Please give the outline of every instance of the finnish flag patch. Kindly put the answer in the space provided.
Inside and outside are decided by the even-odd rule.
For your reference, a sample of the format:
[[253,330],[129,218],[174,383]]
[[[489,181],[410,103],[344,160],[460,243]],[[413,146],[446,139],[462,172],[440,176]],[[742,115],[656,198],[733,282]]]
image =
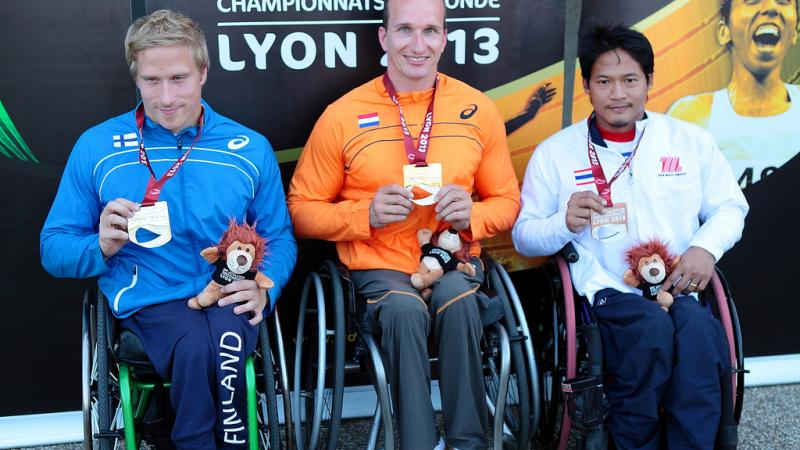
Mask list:
[[112,135],[114,148],[133,147],[138,146],[138,142],[136,133],[132,132],[121,135]]

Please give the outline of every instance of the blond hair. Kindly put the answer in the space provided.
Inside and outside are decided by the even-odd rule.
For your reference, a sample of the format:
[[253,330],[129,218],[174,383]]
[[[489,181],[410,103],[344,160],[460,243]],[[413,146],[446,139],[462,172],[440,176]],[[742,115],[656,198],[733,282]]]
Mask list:
[[125,40],[125,52],[131,75],[135,77],[137,73],[137,60],[139,53],[149,48],[164,46],[188,46],[199,69],[209,67],[209,56],[205,38],[203,33],[196,22],[184,14],[169,10],[159,10],[138,19],[128,28]]

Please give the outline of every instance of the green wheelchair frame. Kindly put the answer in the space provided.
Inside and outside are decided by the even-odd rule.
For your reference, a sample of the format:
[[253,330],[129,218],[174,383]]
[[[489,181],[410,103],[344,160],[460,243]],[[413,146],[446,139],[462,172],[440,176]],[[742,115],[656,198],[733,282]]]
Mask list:
[[[114,449],[123,440],[127,449],[139,448],[142,441],[143,419],[153,393],[156,389],[169,388],[171,383],[160,378],[147,360],[128,360],[120,351],[114,319],[110,312],[107,299],[99,292],[84,294],[82,325],[82,358],[84,448],[90,450],[97,448],[101,450]],[[291,418],[288,384],[285,360],[278,316],[275,311],[268,320],[274,325],[278,354],[279,370],[275,370],[266,320],[259,324],[259,342],[256,352],[245,359],[245,383],[246,389],[248,449],[283,449],[278,421],[278,411],[276,392],[283,396],[284,417]],[[291,419],[286,421],[287,448],[293,448]]]

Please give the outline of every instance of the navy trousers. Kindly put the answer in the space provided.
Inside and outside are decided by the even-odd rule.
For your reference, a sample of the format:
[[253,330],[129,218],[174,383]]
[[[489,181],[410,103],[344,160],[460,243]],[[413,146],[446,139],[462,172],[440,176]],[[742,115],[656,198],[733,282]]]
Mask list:
[[121,326],[131,331],[141,339],[147,354],[159,375],[171,381],[170,400],[177,417],[171,436],[178,449],[244,448],[247,440],[247,422],[245,376],[244,369],[245,358],[255,350],[258,335],[257,328],[248,323],[249,315],[235,315],[232,304],[224,307],[214,306],[199,311],[188,308],[185,299],[147,307],[121,321]]
[[[721,412],[721,377],[730,375],[730,363],[727,343],[721,324],[692,296],[677,296],[668,314],[656,304],[637,295],[606,288],[596,294],[593,309],[597,319],[602,339],[606,377],[605,390],[611,404],[608,424],[613,439],[619,449],[657,449],[665,446],[671,449],[713,449]],[[660,406],[664,412],[663,420],[659,415]]]

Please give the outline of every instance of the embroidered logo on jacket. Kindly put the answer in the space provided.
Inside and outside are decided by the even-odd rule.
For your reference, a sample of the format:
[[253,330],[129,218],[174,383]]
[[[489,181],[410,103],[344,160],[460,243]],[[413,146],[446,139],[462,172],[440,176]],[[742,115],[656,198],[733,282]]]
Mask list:
[[376,126],[380,124],[379,120],[379,116],[377,112],[372,113],[357,115],[359,128],[364,128],[369,127]]
[[680,158],[673,156],[665,156],[660,158],[661,164],[661,169],[658,175],[663,177],[670,176],[678,176],[687,175],[680,164]]
[[249,143],[249,137],[245,135],[237,135],[237,137],[233,139],[228,142],[227,147],[231,150],[237,150],[242,148]]
[[584,169],[574,170],[574,174],[576,186],[581,186],[593,184],[595,183],[595,181],[590,168],[586,168]]
[[121,135],[112,135],[114,149],[115,148],[130,147],[134,147],[138,146],[138,142],[136,133],[132,132]]
[[469,106],[460,113],[460,118],[464,120],[466,120],[470,118],[477,112],[478,108],[479,107],[475,104],[470,104]]

